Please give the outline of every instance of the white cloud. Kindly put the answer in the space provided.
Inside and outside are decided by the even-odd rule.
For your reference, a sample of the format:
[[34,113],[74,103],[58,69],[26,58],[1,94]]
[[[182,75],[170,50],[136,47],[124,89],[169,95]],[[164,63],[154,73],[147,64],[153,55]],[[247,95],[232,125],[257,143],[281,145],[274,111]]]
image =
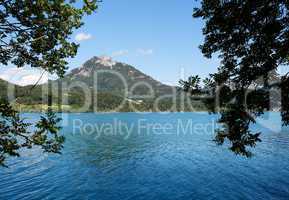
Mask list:
[[148,55],[152,55],[153,53],[153,49],[144,49],[141,48],[137,49],[137,54],[140,55],[144,56]]
[[78,33],[75,37],[75,40],[79,42],[82,41],[89,40],[93,37],[91,36],[93,35],[85,33],[81,32],[82,33]]
[[120,51],[116,51],[112,53],[112,57],[123,56],[128,54],[130,52],[127,50],[118,50]]
[[[48,74],[46,71],[42,76],[43,71],[35,69],[10,67],[12,68],[1,69],[0,78],[9,82],[19,85],[23,86],[27,85],[31,85],[37,83],[37,81],[39,81],[38,84],[42,84],[48,81]],[[41,76],[41,80],[40,78]]]
[[32,85],[37,83],[38,81],[38,84],[42,84],[47,82],[48,81],[48,77],[47,74],[46,74],[41,77],[41,75],[39,74],[32,74],[30,75],[22,76],[17,82],[18,85],[23,85],[21,86],[28,85]]

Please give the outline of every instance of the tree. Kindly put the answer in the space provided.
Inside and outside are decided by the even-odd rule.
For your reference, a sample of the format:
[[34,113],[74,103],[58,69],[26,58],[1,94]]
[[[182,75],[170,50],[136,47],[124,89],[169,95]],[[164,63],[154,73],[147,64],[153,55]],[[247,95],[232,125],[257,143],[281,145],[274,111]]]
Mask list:
[[[199,46],[205,57],[211,58],[214,53],[218,54],[220,61],[218,72],[211,74],[209,78],[202,88],[203,91],[208,91],[208,87],[213,98],[205,100],[211,112],[220,112],[221,116],[219,120],[223,127],[216,131],[216,136],[215,140],[218,144],[222,144],[227,140],[231,143],[230,149],[237,154],[252,156],[247,147],[254,147],[260,140],[260,133],[252,133],[249,128],[251,123],[255,123],[255,119],[269,109],[269,91],[273,88],[282,90],[282,105],[281,112],[283,124],[288,126],[289,122],[289,78],[288,74],[282,74],[280,82],[269,83],[270,73],[274,73],[281,65],[288,65],[289,61],[289,0],[277,0],[273,1],[269,0],[258,1],[246,0],[239,1],[231,0],[226,1],[218,0],[202,0],[200,8],[195,8],[193,16],[196,18],[201,18],[206,22],[203,31],[205,38],[203,45]],[[264,81],[257,87],[251,87],[260,77]]]
[[[74,30],[79,28],[83,25],[82,18],[85,14],[90,14],[97,9],[98,0],[84,0],[79,3],[74,0],[65,1],[65,0],[4,0],[0,2],[0,65],[7,65],[12,64],[20,68],[26,65],[43,69],[51,73],[55,73],[62,78],[67,68],[67,58],[76,56],[78,45],[70,41],[70,37]],[[34,145],[41,146],[47,152],[59,153],[61,149],[64,138],[58,134],[59,127],[57,125],[60,120],[50,109],[45,117],[41,117],[41,120],[35,125],[36,131],[31,134],[28,130],[28,126],[15,110],[6,102],[0,102],[0,165],[4,165],[5,159],[9,156],[19,156],[18,150],[24,147],[29,149]]]

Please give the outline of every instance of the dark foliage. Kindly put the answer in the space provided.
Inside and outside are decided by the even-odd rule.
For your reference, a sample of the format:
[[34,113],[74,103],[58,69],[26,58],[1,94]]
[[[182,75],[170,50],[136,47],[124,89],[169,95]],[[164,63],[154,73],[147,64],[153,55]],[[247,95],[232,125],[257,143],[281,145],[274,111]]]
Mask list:
[[32,125],[25,122],[25,120],[20,118],[20,115],[6,102],[2,101],[0,104],[0,114],[1,112],[0,121],[0,165],[5,166],[4,162],[7,156],[19,156],[19,149],[24,148],[32,148],[33,145],[40,146],[46,152],[60,153],[61,148],[65,138],[57,133],[62,128],[57,125],[61,120],[50,109],[46,114],[46,115],[41,117],[40,121],[36,123],[36,128],[34,132],[30,132],[28,128]]
[[[82,25],[82,17],[86,14],[91,14],[97,7],[97,0],[83,0],[82,6],[75,6],[75,0],[64,1],[66,0],[57,0],[53,1],[47,0],[2,0],[0,3],[0,65],[4,65],[12,64],[20,68],[26,65],[43,69],[51,73],[56,73],[60,76],[64,75],[67,63],[66,59],[76,55],[78,45],[69,40],[73,31]],[[61,128],[56,125],[60,120],[50,109],[45,117],[44,117],[35,125],[36,130],[33,134],[28,131],[29,124],[25,123],[20,117],[18,113],[6,102],[0,104],[0,165],[4,165],[5,157],[12,156],[19,156],[19,149],[25,147],[30,148],[34,145],[40,146],[47,152],[59,153],[61,149],[64,138],[58,135],[58,130]],[[31,92],[23,94],[16,87],[16,94],[24,96],[28,96]],[[0,81],[0,86],[7,85],[5,82]],[[1,90],[1,96],[8,96],[3,93]],[[37,100],[40,101],[40,96],[38,96]],[[24,101],[30,100],[27,97]]]
[[[217,131],[216,140],[217,144],[223,144],[226,139],[231,143],[230,149],[236,153],[247,156],[251,156],[251,152],[246,148],[255,146],[259,139],[260,133],[252,133],[249,129],[250,124],[255,123],[256,117],[260,116],[264,111],[269,109],[269,91],[274,87],[278,89],[282,88],[282,119],[285,125],[289,123],[289,106],[288,87],[289,83],[287,74],[281,77],[281,83],[269,84],[270,79],[279,66],[283,65],[288,65],[289,59],[289,1],[285,0],[278,0],[274,1],[268,0],[260,1],[244,0],[240,1],[202,0],[200,8],[195,8],[193,16],[197,18],[202,18],[205,22],[203,33],[205,37],[204,44],[199,47],[206,58],[211,58],[214,53],[218,54],[221,62],[217,73],[211,74],[210,78],[206,80],[205,86],[201,89],[203,93],[208,93],[208,87],[210,90],[211,98],[205,100],[209,109],[213,112],[219,111],[221,115],[219,122],[225,126],[222,129]],[[192,82],[192,88],[200,88]],[[184,89],[187,90],[188,87],[186,82]]]
[[289,77],[283,77],[282,80],[281,84],[282,100],[282,106],[281,113],[284,126],[285,125],[289,125]]
[[23,67],[25,65],[29,65],[32,67],[40,67],[50,72],[56,72],[59,76],[63,75],[66,69],[66,58],[76,56],[78,45],[69,41],[69,37],[74,29],[79,28],[82,24],[81,20],[84,14],[89,14],[98,7],[96,5],[96,0],[88,1],[85,0],[82,8],[76,8],[73,4],[73,0],[68,1],[60,0],[55,1],[41,0],[33,0],[29,1],[23,0],[4,0],[0,2],[0,63],[6,66],[10,62],[19,67]]

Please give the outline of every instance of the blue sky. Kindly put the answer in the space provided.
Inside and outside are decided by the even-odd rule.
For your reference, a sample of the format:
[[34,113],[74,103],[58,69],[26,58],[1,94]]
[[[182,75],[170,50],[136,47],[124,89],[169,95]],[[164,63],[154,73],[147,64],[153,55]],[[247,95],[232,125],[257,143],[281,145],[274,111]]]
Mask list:
[[[177,85],[180,78],[194,74],[198,74],[204,77],[215,71],[218,64],[217,59],[207,59],[203,57],[198,47],[203,42],[202,31],[203,22],[199,19],[193,19],[192,14],[193,8],[199,5],[195,0],[148,0],[144,1],[138,0],[103,0],[98,11],[94,14],[84,18],[85,25],[80,29],[76,30],[71,39],[77,41],[80,45],[78,55],[74,58],[69,60],[69,70],[81,66],[85,61],[94,56],[99,56],[103,55],[112,56],[114,60],[124,62],[133,65],[138,69],[158,80],[171,85]],[[14,77],[12,81],[23,85],[31,83],[41,75],[40,71],[25,69],[25,76],[21,71],[10,68],[2,67],[0,71],[0,78]]]

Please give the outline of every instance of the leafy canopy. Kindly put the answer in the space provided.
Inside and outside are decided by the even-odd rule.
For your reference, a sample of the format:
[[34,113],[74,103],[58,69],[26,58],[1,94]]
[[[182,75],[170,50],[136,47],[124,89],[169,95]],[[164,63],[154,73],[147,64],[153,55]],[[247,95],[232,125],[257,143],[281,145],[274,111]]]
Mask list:
[[[255,146],[259,139],[260,133],[252,133],[249,129],[250,124],[255,122],[256,117],[260,116],[264,111],[269,109],[269,93],[273,88],[282,90],[282,105],[281,114],[284,125],[289,124],[289,99],[288,95],[289,87],[289,80],[288,75],[283,74],[279,83],[270,83],[270,74],[274,74],[280,66],[288,66],[289,62],[289,0],[265,0],[259,1],[253,0],[229,0],[225,1],[221,0],[203,0],[200,7],[195,9],[193,16],[204,20],[205,24],[203,31],[205,39],[200,48],[205,57],[211,58],[213,54],[217,54],[221,62],[217,72],[211,75],[206,81],[201,91],[211,94],[212,98],[205,101],[212,112],[220,112],[221,116],[219,122],[224,125],[217,133],[215,139],[218,144],[223,144],[226,139],[231,143],[230,149],[236,153],[247,156],[251,156],[251,152],[246,148]],[[189,80],[181,83],[186,91],[189,85],[198,91],[200,86],[194,81],[194,77]],[[252,87],[260,77],[263,81],[256,87]]]
[[[78,45],[70,41],[70,37],[74,30],[79,28],[83,24],[82,17],[87,14],[90,14],[97,9],[98,0],[85,0],[77,2],[74,0],[2,0],[0,3],[0,65],[7,65],[12,64],[18,67],[22,67],[26,65],[43,69],[51,73],[56,73],[60,77],[64,75],[67,63],[66,59],[75,56],[77,52]],[[31,124],[26,123],[12,107],[6,101],[0,101],[0,165],[5,165],[6,158],[10,156],[19,156],[19,150],[22,148],[30,148],[34,145],[39,146],[46,152],[60,153],[61,148],[64,141],[64,137],[59,135],[60,128],[57,124],[61,121],[50,109],[40,120],[34,127],[35,131],[31,132],[28,131]]]
[[57,124],[62,120],[55,115],[50,109],[46,114],[46,116],[42,116],[39,122],[36,123],[36,128],[34,132],[28,131],[31,124],[25,122],[25,120],[20,118],[20,115],[7,103],[1,103],[0,106],[1,117],[0,122],[0,135],[1,133],[0,142],[0,165],[5,166],[4,162],[7,156],[19,156],[18,150],[25,147],[30,149],[34,145],[39,146],[46,152],[60,153],[61,148],[62,149],[65,138],[57,133],[61,128]]
[[97,8],[97,0],[84,0],[80,8],[78,8],[74,5],[75,0],[66,1],[64,0],[4,0],[0,2],[0,63],[7,66],[10,62],[19,67],[27,65],[44,69],[52,73],[57,73],[60,77],[65,73],[67,63],[65,59],[76,55],[78,45],[73,42],[69,41],[71,35],[74,29],[79,28],[83,23],[82,18],[85,14],[89,14]]

